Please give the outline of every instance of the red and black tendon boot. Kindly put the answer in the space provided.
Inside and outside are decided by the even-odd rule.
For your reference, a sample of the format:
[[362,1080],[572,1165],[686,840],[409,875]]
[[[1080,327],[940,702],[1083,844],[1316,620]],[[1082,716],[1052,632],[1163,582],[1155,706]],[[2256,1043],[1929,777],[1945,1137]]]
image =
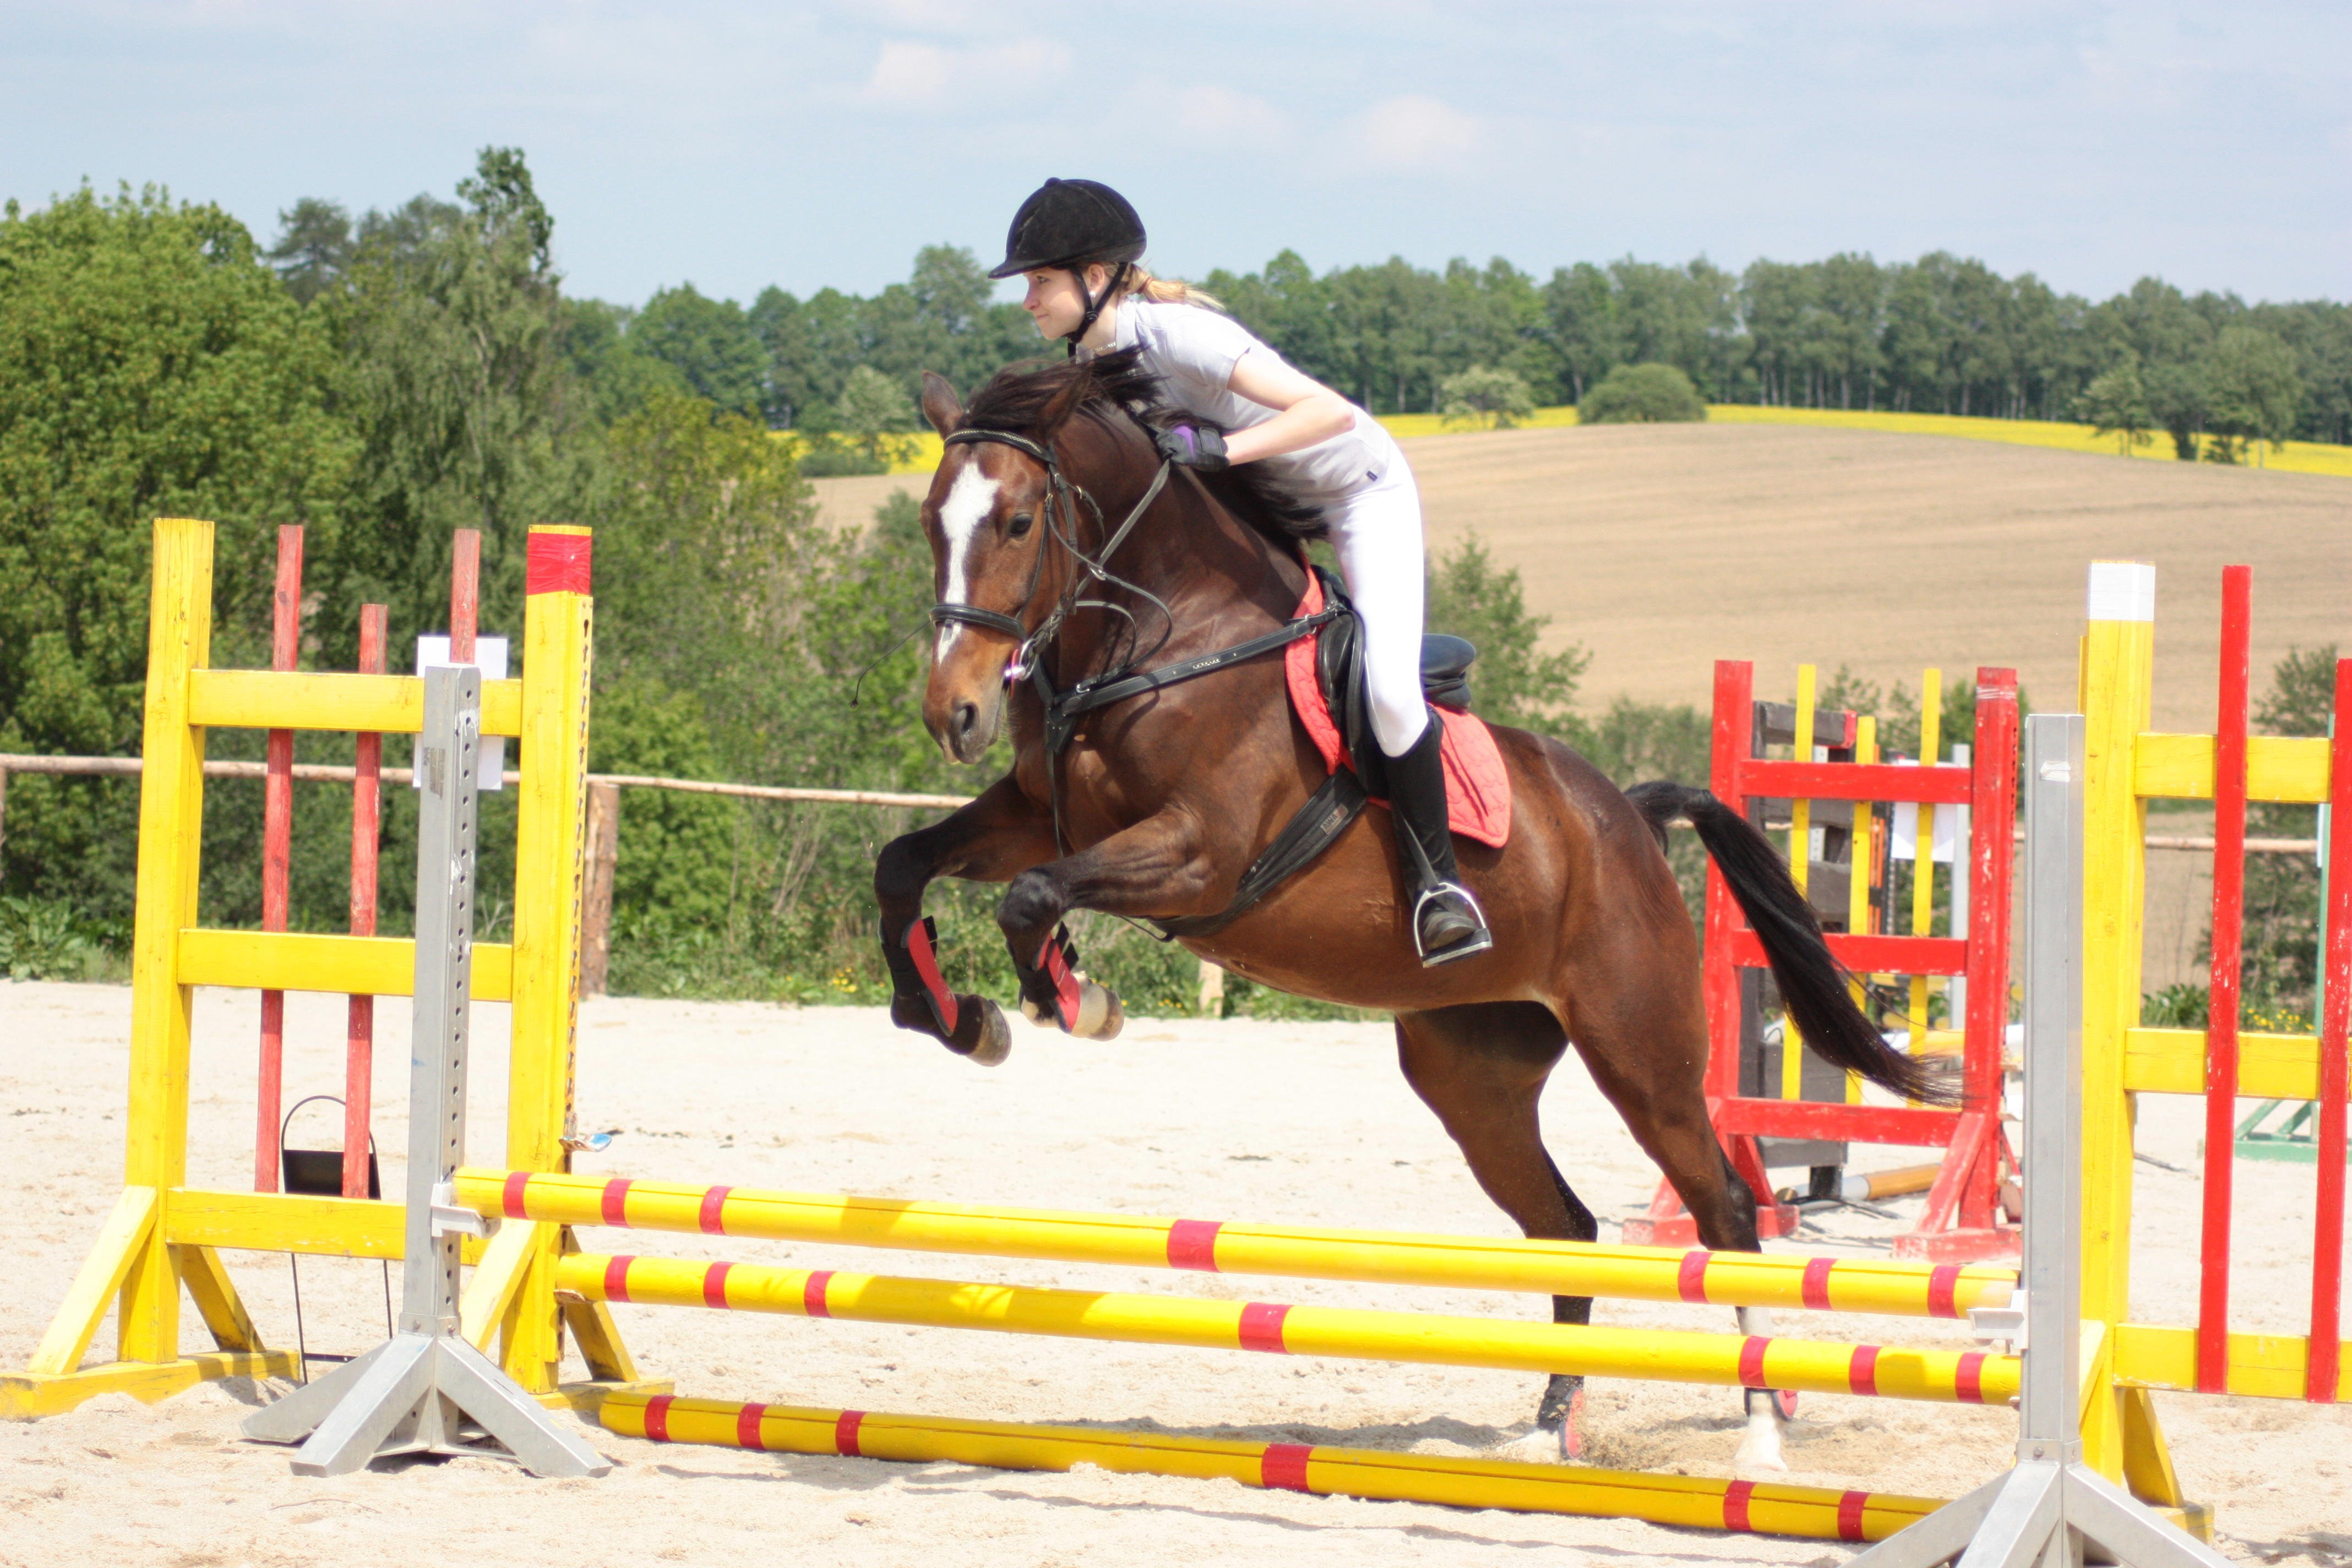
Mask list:
[[1078,955],[1066,925],[1061,925],[1044,943],[1034,964],[1014,963],[1020,983],[1022,1012],[1035,1024],[1055,1023],[1065,1033],[1090,1039],[1114,1039],[1124,1024],[1123,1005],[1114,993],[1078,973]]
[[999,1007],[984,998],[953,993],[944,979],[937,960],[935,921],[923,916],[895,937],[886,923],[881,931],[883,952],[895,985],[890,1016],[895,1026],[937,1037],[950,1049],[982,1066],[995,1066],[1007,1059],[1011,1034]]
[[1536,1416],[1536,1430],[1522,1441],[1527,1457],[1538,1462],[1552,1460],[1570,1461],[1580,1460],[1585,1447],[1581,1426],[1585,1405],[1584,1378],[1580,1374],[1551,1374]]

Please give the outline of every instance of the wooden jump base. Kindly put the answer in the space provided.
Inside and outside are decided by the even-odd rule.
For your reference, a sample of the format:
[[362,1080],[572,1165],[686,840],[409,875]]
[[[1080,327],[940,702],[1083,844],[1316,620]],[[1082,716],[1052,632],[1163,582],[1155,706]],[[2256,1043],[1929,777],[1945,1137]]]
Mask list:
[[1659,1524],[1859,1542],[1883,1540],[1933,1512],[1939,1501],[1899,1495],[1292,1444],[1278,1444],[663,1396],[631,1393],[608,1395],[596,1409],[608,1431],[652,1441],[910,1462],[949,1462],[1005,1469],[1065,1471],[1084,1464],[1116,1472],[1233,1480],[1251,1487],[1374,1500],[1640,1520]]
[[2006,1306],[2018,1281],[2013,1269],[1846,1258],[1835,1258],[1362,1231],[1072,1212],[1019,1210],[725,1186],[701,1186],[587,1176],[464,1169],[455,1182],[457,1202],[495,1218],[995,1257],[1377,1283],[1957,1319],[1979,1306]]
[[1408,1312],[1045,1289],[747,1265],[579,1253],[564,1256],[556,1271],[557,1288],[588,1301],[732,1310],[882,1323],[1378,1361],[1975,1404],[2007,1405],[2020,1390],[2020,1363],[2015,1356],[1674,1331],[1579,1326]]

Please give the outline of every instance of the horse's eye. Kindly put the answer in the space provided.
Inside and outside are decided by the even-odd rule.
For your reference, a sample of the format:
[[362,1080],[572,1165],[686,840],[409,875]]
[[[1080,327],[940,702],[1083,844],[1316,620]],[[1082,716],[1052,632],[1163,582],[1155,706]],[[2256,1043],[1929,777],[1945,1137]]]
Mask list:
[[1032,529],[1034,520],[1031,512],[1015,512],[1012,519],[1009,530],[1009,536],[1015,539],[1023,537]]

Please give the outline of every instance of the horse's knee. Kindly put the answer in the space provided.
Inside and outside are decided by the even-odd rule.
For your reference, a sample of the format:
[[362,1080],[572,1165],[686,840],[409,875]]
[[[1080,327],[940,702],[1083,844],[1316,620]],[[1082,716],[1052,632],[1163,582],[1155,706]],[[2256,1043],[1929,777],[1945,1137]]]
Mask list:
[[909,834],[895,839],[885,845],[877,857],[874,875],[874,887],[878,901],[896,902],[919,899],[930,878],[931,868],[929,857],[917,846],[919,836]]
[[1052,879],[1034,868],[1013,877],[997,910],[999,925],[1009,940],[1026,937],[1051,927],[1065,914],[1065,903]]

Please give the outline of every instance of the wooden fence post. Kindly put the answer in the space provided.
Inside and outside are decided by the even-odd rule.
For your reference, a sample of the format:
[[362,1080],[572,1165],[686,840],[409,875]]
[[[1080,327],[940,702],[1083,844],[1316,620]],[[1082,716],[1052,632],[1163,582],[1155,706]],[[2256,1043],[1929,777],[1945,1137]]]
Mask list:
[[583,997],[602,995],[606,990],[620,810],[619,785],[608,783],[591,783],[587,796],[588,869],[583,907],[581,993]]
[[1199,963],[1199,986],[1196,1010],[1205,1017],[1222,1017],[1224,994],[1225,972],[1219,966],[1202,958]]

